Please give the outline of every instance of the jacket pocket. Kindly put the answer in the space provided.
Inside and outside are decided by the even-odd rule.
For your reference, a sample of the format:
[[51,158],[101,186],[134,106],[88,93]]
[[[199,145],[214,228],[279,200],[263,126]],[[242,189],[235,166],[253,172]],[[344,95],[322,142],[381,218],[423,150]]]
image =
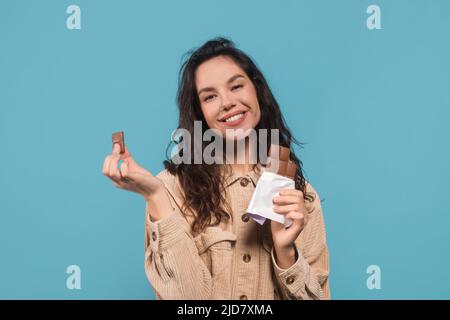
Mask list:
[[225,231],[219,227],[207,227],[204,232],[194,238],[199,254],[205,264],[210,272],[213,282],[213,299],[228,299],[231,292],[231,274],[233,271],[233,254],[236,241],[236,235],[230,231]]
[[236,236],[233,232],[225,231],[219,227],[207,227],[204,232],[199,235],[195,238],[195,242],[198,249],[200,255],[207,251],[211,249],[218,249],[231,250],[233,245],[236,240]]

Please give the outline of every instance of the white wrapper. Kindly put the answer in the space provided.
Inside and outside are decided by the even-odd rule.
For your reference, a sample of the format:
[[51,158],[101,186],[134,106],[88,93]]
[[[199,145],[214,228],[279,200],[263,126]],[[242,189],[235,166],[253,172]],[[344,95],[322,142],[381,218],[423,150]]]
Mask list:
[[273,207],[274,205],[272,201],[273,197],[279,195],[279,191],[283,189],[295,189],[295,182],[291,179],[271,172],[265,171],[262,174],[255,189],[248,207],[247,212],[251,218],[261,225],[268,219],[276,221],[285,225],[286,228],[292,224],[292,220],[286,218],[282,215],[274,212]]

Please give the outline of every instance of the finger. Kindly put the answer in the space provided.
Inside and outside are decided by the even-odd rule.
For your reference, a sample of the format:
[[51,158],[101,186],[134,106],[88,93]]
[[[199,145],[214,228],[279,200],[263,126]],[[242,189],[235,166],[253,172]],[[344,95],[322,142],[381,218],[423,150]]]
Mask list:
[[286,218],[294,220],[303,220],[305,219],[305,215],[300,212],[292,211],[285,215],[285,219]]
[[299,214],[295,212],[293,212],[285,216],[286,218],[292,221],[292,223],[291,227],[293,227],[298,230],[302,230],[306,225],[306,221],[303,215]]
[[277,196],[273,197],[272,202],[277,205],[285,205],[294,204],[299,202],[299,198],[298,196],[286,195],[284,196]]
[[125,179],[128,173],[129,173],[128,164],[126,161],[123,161],[120,167],[120,171],[121,171],[123,179],[124,177]]
[[303,192],[299,190],[295,189],[284,189],[279,191],[280,196],[290,195],[293,196],[299,196],[303,197]]
[[116,143],[115,143],[114,142],[112,153],[118,155],[120,154],[120,149],[121,151],[120,144]]
[[115,179],[116,180],[120,181],[121,176],[120,172],[118,168],[118,161],[120,160],[120,156],[116,153],[113,153],[113,154],[110,161],[109,172],[109,176]]
[[110,175],[109,174],[109,167],[110,161],[112,156],[111,155],[107,155],[109,156],[106,156],[104,161],[102,169],[102,173],[106,176]]
[[109,166],[109,173],[110,177],[114,178],[114,180],[120,180],[120,173],[118,169],[118,162],[120,159],[120,146],[117,142],[113,145],[113,149]]
[[140,173],[144,174],[144,175],[149,173],[149,172],[140,166],[132,157],[132,156],[128,151],[128,149],[126,149],[125,154],[122,156],[121,157],[122,160],[127,162],[129,171],[137,172]]
[[283,205],[279,206],[277,205],[273,207],[274,212],[281,214],[287,214],[292,211],[302,212],[304,210],[302,210],[303,208],[298,204],[293,204],[289,205]]
[[132,158],[130,154],[127,154],[125,158],[123,157],[121,157],[122,160],[127,163],[128,167],[128,168],[130,171],[134,171],[143,172],[143,170],[136,161]]
[[134,181],[128,177],[130,177],[130,173],[129,166],[127,161],[123,161],[121,165],[120,164],[121,181],[122,181],[129,184],[135,184],[135,181]]
[[124,160],[132,157],[131,153],[129,151],[127,146],[125,144],[125,149],[123,154],[121,155],[121,159]]

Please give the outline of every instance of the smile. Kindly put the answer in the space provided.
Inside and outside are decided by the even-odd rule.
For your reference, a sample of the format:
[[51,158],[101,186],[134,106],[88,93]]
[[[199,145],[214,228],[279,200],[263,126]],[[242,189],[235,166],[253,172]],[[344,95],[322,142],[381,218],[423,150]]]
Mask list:
[[242,116],[243,118],[244,113],[241,113],[230,117],[226,119],[225,118],[225,122],[231,122],[241,118]]
[[247,113],[248,112],[244,111],[242,112],[236,113],[221,119],[220,121],[226,125],[227,126],[236,126],[240,124],[245,118]]

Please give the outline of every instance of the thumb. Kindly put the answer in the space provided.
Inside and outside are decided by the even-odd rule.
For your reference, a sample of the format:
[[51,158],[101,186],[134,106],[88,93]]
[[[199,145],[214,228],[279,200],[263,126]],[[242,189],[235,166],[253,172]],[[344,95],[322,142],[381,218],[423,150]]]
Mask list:
[[132,156],[127,146],[125,144],[125,149],[123,154],[121,154],[121,159],[124,160],[129,159],[127,158],[132,158]]
[[125,163],[127,164],[129,170],[133,170],[137,167],[139,167],[139,166],[134,160],[127,146],[125,146],[125,150],[123,154],[122,153],[120,159]]
[[124,161],[122,162],[127,164],[127,168],[129,173],[133,173],[135,172],[140,173],[146,175],[148,174],[147,170],[146,170],[142,167],[133,159],[131,154],[128,150],[127,148],[126,148],[124,153],[121,158]]

